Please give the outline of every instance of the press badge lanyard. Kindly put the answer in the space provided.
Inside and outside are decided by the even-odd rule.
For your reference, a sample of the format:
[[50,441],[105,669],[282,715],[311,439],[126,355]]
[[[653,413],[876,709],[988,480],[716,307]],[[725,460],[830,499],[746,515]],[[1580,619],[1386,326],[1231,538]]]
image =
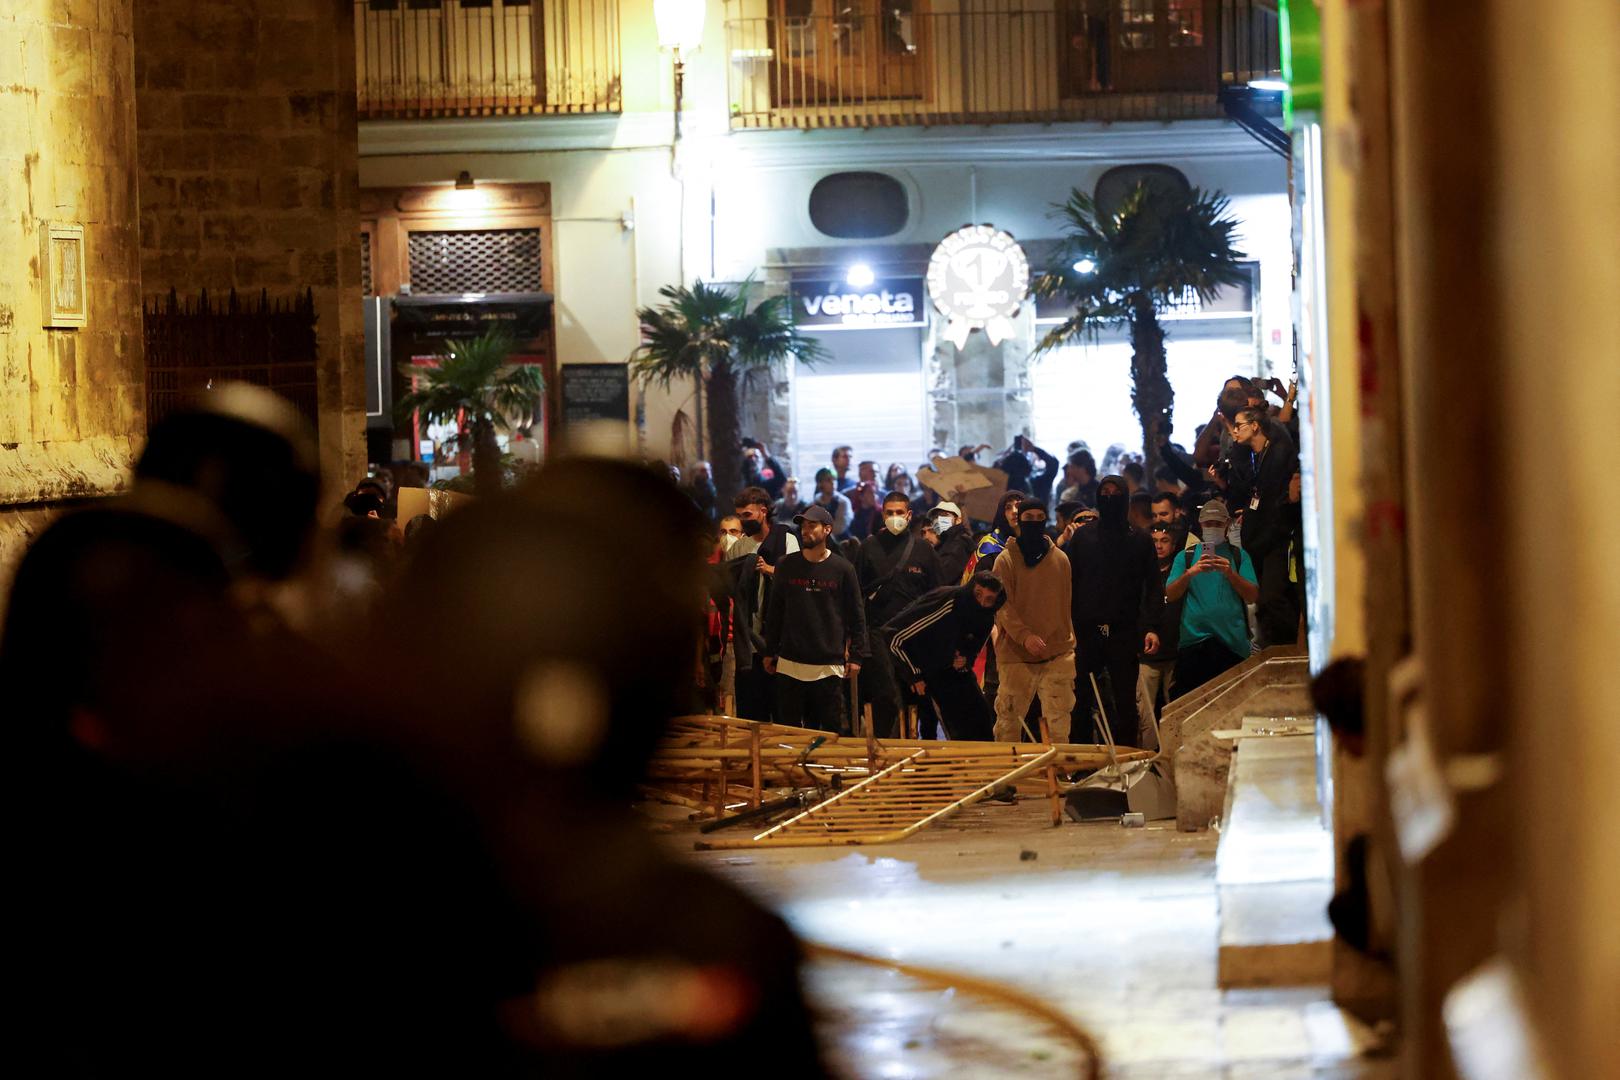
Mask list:
[[1260,495],[1258,487],[1260,469],[1260,465],[1270,447],[1270,443],[1268,439],[1266,446],[1258,453],[1251,449],[1251,480],[1253,487],[1248,508],[1250,510],[1258,510],[1260,503]]

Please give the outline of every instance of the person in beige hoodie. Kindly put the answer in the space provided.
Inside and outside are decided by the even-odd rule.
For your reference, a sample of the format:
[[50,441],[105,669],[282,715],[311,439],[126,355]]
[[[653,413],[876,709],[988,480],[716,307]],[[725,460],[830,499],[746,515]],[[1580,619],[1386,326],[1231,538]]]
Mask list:
[[1043,502],[1028,498],[1018,506],[1018,538],[998,555],[993,570],[1005,585],[1007,599],[997,614],[996,658],[1001,678],[996,700],[995,739],[1005,742],[1017,742],[1022,723],[1033,698],[1040,697],[1045,741],[1068,742],[1071,713],[1075,704],[1075,638],[1072,621],[1071,569],[1068,557],[1046,534],[1046,508]]

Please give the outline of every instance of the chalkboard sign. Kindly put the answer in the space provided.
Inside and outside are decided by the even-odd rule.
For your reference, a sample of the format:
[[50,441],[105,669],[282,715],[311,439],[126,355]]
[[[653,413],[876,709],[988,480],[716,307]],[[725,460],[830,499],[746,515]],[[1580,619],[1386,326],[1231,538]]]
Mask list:
[[627,423],[630,414],[629,370],[627,365],[620,363],[564,364],[560,366],[562,409],[562,421],[564,425],[606,420]]

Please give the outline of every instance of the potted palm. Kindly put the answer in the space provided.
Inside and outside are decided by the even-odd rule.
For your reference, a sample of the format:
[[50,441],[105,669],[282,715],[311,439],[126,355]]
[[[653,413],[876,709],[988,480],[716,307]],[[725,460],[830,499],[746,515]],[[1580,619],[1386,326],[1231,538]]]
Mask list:
[[659,290],[665,303],[638,310],[643,340],[629,361],[642,384],[655,383],[666,388],[676,379],[695,378],[707,390],[707,431],[712,472],[717,491],[726,499],[742,487],[742,457],[740,421],[740,381],[755,373],[768,371],[791,356],[812,364],[826,356],[823,347],[794,326],[790,301],[786,296],[770,296],[750,307],[751,279],[734,288],[697,282],[693,287],[667,286]]
[[1245,256],[1232,242],[1239,221],[1229,215],[1227,198],[1220,193],[1145,185],[1135,187],[1112,213],[1102,212],[1091,197],[1075,189],[1067,202],[1054,207],[1054,215],[1065,229],[1052,266],[1033,283],[1036,295],[1059,298],[1073,305],[1073,314],[1045,335],[1037,347],[1037,353],[1079,341],[1095,341],[1103,328],[1127,328],[1132,346],[1132,402],[1142,425],[1147,474],[1151,479],[1161,462],[1155,432],[1169,421],[1175,394],[1167,376],[1166,333],[1159,316],[1190,292],[1206,303],[1224,287],[1246,280]]
[[498,433],[530,427],[536,418],[545,380],[538,366],[510,363],[517,344],[511,332],[497,327],[475,338],[447,339],[436,367],[406,367],[403,372],[416,383],[415,388],[398,402],[397,410],[403,423],[416,412],[428,423],[456,423],[456,445],[471,449],[474,491],[481,496],[498,492],[504,484]]

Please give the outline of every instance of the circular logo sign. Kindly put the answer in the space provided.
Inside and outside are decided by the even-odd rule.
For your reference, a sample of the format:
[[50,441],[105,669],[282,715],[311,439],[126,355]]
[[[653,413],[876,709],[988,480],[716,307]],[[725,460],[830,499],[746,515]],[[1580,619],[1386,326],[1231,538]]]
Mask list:
[[937,246],[930,259],[927,278],[928,291],[937,309],[949,319],[945,336],[960,349],[973,329],[984,329],[993,345],[1013,334],[1012,320],[1028,294],[1031,269],[1024,251],[1009,233],[987,225],[966,226],[949,235]]

